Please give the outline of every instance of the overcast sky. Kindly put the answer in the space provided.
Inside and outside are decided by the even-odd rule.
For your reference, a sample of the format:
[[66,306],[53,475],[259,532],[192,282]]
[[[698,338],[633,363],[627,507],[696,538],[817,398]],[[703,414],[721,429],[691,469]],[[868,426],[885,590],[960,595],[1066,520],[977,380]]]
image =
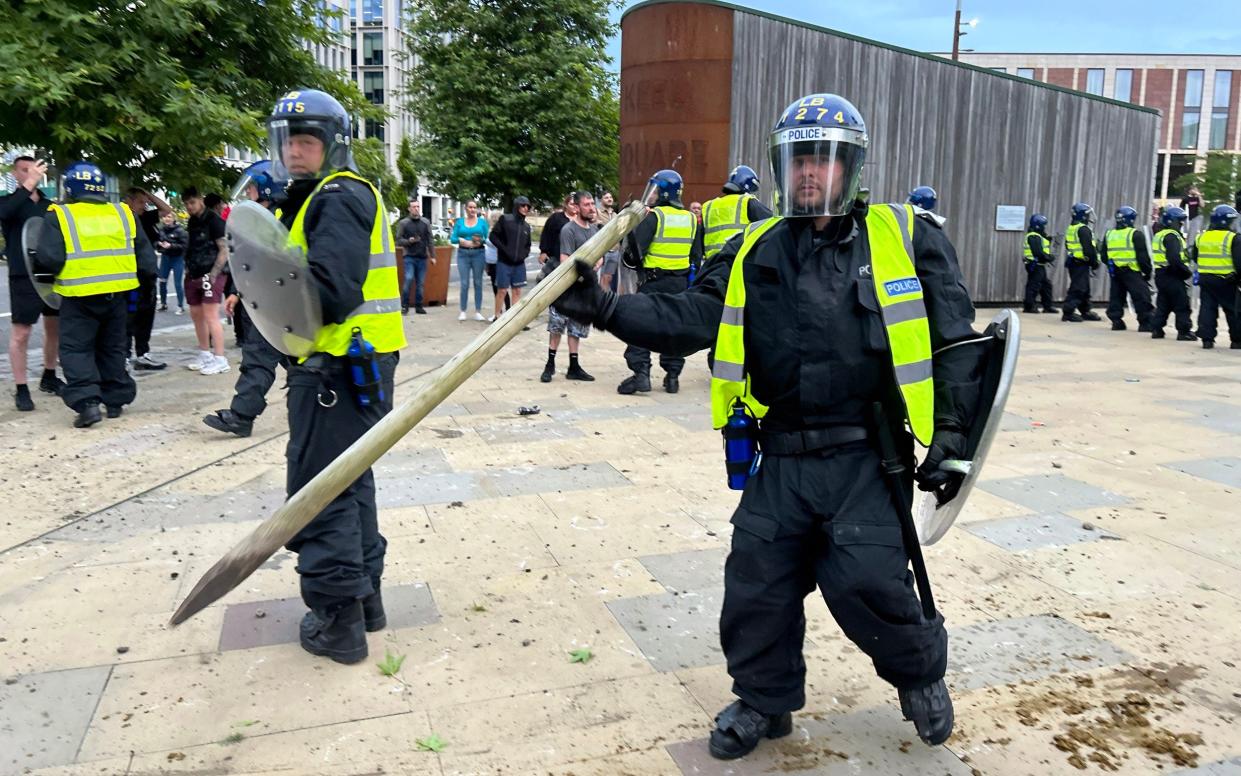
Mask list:
[[[1006,0],[964,0],[962,19],[979,18],[979,24],[962,39],[962,47],[984,52],[1092,52],[1241,54],[1241,4],[1234,0],[1200,6],[1153,0],[1132,0],[1118,5],[1097,0],[1041,0],[1036,4]],[[923,51],[950,51],[955,0],[813,0],[747,0],[740,5],[891,44]],[[619,69],[619,34],[609,47],[614,69]],[[638,0],[625,0],[625,8],[637,4]],[[1213,15],[1207,10],[1213,6],[1219,13]]]

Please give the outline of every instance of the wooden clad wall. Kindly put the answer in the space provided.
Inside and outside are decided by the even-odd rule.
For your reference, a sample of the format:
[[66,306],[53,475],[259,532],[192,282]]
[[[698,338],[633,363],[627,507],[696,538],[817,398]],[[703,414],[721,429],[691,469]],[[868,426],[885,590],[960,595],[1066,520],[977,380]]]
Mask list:
[[[1026,279],[1021,259],[1023,232],[996,232],[994,226],[996,205],[1021,205],[1050,217],[1050,234],[1063,236],[1072,203],[1083,199],[1093,205],[1097,213],[1096,234],[1112,224],[1111,216],[1121,204],[1133,205],[1145,222],[1152,202],[1159,116],[1153,112],[1090,98],[845,37],[735,9],[729,164],[747,163],[764,174],[764,197],[771,195],[767,151],[770,128],[788,103],[811,92],[833,92],[852,100],[867,122],[871,142],[863,184],[872,190],[871,201],[902,201],[917,184],[934,185],[971,292],[976,302],[999,303],[1020,300]],[[1057,300],[1063,297],[1068,277],[1060,260],[1052,275]],[[1094,280],[1094,299],[1106,299],[1106,271]]]

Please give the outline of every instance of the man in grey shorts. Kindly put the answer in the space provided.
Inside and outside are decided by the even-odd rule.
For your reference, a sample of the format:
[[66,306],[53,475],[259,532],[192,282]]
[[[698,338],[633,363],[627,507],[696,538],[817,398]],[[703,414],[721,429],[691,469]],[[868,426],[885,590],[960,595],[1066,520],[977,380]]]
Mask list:
[[[594,377],[581,368],[579,361],[580,340],[588,338],[590,327],[561,316],[554,306],[549,308],[548,330],[549,334],[549,349],[547,362],[540,378],[541,382],[550,382],[555,374],[555,356],[562,335],[567,333],[570,356],[570,364],[565,376],[568,380],[594,381]],[[601,228],[595,221],[596,211],[593,197],[590,193],[580,191],[571,194],[572,216],[560,231],[560,262],[566,261]]]

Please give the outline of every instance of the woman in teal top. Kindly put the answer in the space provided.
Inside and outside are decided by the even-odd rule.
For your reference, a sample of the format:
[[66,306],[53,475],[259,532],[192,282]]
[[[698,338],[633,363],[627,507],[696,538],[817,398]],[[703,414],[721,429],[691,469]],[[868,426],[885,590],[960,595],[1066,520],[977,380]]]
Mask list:
[[466,320],[467,315],[466,311],[470,286],[473,285],[474,292],[475,320],[485,321],[481,311],[485,262],[485,251],[484,247],[489,231],[488,222],[479,216],[477,203],[471,199],[465,206],[465,217],[456,219],[450,238],[453,243],[458,246],[457,262],[460,284],[460,306],[459,321]]

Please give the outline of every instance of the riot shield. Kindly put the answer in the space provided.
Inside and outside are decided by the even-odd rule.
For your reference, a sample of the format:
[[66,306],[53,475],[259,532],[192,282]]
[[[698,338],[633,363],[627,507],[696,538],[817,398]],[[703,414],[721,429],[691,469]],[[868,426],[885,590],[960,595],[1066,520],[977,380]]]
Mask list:
[[39,273],[35,271],[34,262],[35,253],[46,222],[41,218],[35,218],[27,221],[24,226],[22,233],[22,254],[29,277],[36,291],[45,304],[54,309],[59,309],[62,297],[53,288],[55,276],[47,273]]
[[979,476],[990,448],[1001,426],[1004,409],[1012,384],[1017,362],[1020,342],[1020,322],[1015,310],[1004,309],[993,319],[980,339],[956,345],[952,347],[980,347],[985,349],[981,396],[977,416],[968,437],[968,448],[962,460],[943,461],[940,468],[962,473],[965,477],[951,488],[921,494],[914,508],[914,517],[920,543],[928,546],[939,540],[951,527]]
[[281,352],[294,357],[304,357],[312,352],[315,336],[323,324],[318,290],[302,253],[288,245],[289,232],[270,212],[257,203],[246,201],[233,206],[226,224],[230,272],[251,320],[265,339]]

